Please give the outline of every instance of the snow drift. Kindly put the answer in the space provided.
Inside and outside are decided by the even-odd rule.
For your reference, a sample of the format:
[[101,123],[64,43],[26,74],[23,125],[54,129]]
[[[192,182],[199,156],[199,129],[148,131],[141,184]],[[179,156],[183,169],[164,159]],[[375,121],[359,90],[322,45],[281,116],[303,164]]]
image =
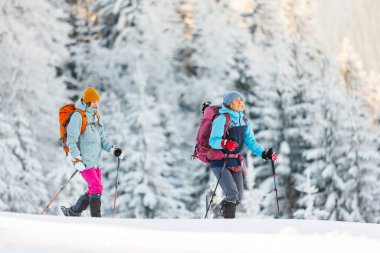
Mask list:
[[289,252],[359,252],[371,251],[380,247],[380,226],[372,224],[324,221],[293,220],[249,219],[224,220],[178,219],[145,220],[139,219],[114,219],[76,218],[30,215],[2,212],[0,216],[0,252],[4,253],[39,252],[37,253],[66,252],[162,252],[168,253],[175,252]]

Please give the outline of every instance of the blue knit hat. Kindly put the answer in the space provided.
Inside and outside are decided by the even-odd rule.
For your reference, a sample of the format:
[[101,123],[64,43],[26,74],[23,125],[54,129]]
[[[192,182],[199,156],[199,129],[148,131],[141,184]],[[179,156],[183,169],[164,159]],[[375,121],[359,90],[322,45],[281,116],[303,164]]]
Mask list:
[[244,100],[243,96],[238,92],[236,91],[229,91],[231,92],[227,92],[223,97],[223,104],[228,105],[226,106],[230,106],[230,105],[236,98],[240,98]]

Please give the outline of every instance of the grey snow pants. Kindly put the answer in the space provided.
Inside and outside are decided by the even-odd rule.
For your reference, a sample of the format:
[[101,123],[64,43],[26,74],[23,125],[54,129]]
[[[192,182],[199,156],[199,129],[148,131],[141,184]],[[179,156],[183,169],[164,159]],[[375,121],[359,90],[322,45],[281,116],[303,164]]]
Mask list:
[[[241,203],[241,201],[243,198],[243,171],[241,170],[238,172],[231,171],[227,168],[225,168],[220,180],[220,185],[222,189],[226,196],[224,201],[232,202],[237,204]],[[215,176],[219,179],[220,173],[222,169],[222,167],[213,167],[215,168],[211,168]]]

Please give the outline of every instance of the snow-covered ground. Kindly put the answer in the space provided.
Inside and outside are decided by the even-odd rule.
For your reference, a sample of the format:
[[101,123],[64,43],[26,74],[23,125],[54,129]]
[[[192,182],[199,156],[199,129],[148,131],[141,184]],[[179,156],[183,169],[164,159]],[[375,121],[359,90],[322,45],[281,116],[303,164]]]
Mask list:
[[145,252],[163,252],[167,253],[190,252],[234,252],[238,253],[247,252],[255,252],[259,253],[268,252],[301,252],[306,253],[319,252],[376,252],[380,247],[380,225],[343,222],[294,220],[237,219],[233,220],[171,219],[152,220],[132,219],[117,219],[105,218],[101,219],[87,218],[73,218],[50,216],[29,215],[3,212],[0,216],[0,253],[43,253],[66,252],[126,252],[130,253]]

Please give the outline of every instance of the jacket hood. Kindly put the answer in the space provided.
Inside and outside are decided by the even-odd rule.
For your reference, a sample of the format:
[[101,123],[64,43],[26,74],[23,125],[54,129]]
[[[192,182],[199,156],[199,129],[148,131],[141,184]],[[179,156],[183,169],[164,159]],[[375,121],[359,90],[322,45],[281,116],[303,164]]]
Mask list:
[[[87,120],[88,124],[95,122],[95,111],[97,111],[98,110],[90,106],[87,106],[80,98],[75,104],[75,108],[78,109],[82,110],[86,113],[87,117]],[[98,112],[98,119],[99,119],[98,123],[103,126],[102,120],[100,115]]]
[[85,111],[87,106],[86,105],[80,98],[75,104],[75,108],[78,109]]
[[82,110],[91,115],[94,114],[97,109],[94,108],[90,106],[87,106],[80,98],[75,104],[75,108],[78,109]]

